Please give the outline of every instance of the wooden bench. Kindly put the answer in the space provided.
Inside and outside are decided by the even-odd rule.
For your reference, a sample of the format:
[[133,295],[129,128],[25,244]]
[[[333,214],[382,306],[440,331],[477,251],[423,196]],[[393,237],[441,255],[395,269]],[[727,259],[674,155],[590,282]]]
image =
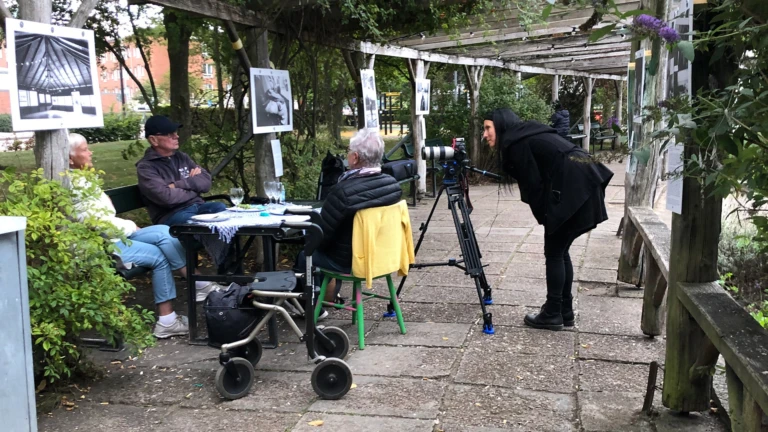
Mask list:
[[641,326],[643,333],[652,337],[661,335],[665,317],[663,305],[669,274],[669,264],[671,244],[671,231],[661,220],[657,214],[649,207],[627,207],[628,215],[632,223],[624,235],[631,237],[633,256],[639,257],[639,249],[645,244],[644,275],[645,284]]

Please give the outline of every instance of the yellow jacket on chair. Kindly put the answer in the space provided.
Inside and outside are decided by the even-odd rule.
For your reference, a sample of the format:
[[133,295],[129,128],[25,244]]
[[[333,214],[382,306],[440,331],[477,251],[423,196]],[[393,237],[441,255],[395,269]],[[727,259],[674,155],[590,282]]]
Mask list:
[[357,212],[354,219],[352,247],[353,251],[352,272],[353,276],[366,279],[366,288],[371,288],[373,278],[398,271],[398,275],[403,276],[408,274],[409,266],[415,262],[415,255],[409,214],[406,201],[402,200],[394,205],[364,209]]

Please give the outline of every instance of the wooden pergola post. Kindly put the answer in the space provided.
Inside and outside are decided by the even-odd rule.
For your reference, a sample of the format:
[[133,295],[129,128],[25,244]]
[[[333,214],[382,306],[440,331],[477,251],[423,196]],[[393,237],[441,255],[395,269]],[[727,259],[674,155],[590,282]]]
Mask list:
[[590,150],[590,137],[592,93],[595,79],[586,77],[583,79],[585,90],[585,96],[583,112],[583,124],[585,137],[583,138],[582,146],[588,153]]
[[406,61],[409,73],[412,93],[411,104],[411,137],[413,145],[413,154],[419,176],[417,191],[419,195],[423,195],[426,191],[426,161],[422,159],[421,150],[426,139],[426,131],[422,130],[421,125],[424,120],[424,116],[420,114],[416,115],[417,99],[417,93],[416,80],[425,78],[429,69],[430,63],[419,59],[413,60],[407,59]]
[[[624,86],[623,81],[614,81],[615,89],[616,89],[617,101],[614,114],[617,120],[619,126],[623,124],[623,88]],[[620,141],[618,135],[615,139],[615,145],[618,146],[620,145]]]
[[480,155],[481,123],[479,119],[478,112],[480,89],[485,67],[483,66],[465,66],[464,69],[470,92],[470,110],[471,134],[470,138],[471,156],[471,160],[475,163],[479,163]]
[[553,75],[552,89],[552,93],[551,100],[553,103],[559,100],[560,77],[560,75]]

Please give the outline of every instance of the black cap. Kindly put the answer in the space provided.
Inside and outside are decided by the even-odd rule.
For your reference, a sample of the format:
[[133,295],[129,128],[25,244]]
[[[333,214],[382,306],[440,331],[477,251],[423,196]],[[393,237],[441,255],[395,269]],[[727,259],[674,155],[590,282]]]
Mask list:
[[165,116],[155,115],[149,118],[145,123],[145,137],[147,138],[153,135],[161,135],[170,134],[176,131],[184,125],[176,123]]

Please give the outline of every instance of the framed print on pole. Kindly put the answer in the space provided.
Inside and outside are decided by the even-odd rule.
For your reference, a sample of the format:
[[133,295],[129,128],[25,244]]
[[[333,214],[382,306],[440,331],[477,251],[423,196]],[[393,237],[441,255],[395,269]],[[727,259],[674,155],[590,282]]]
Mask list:
[[6,19],[7,51],[11,113],[14,131],[28,131],[93,127],[103,127],[103,114],[99,88],[93,31],[12,19]]
[[374,69],[363,69],[360,71],[362,84],[364,107],[364,112],[365,128],[379,130],[378,100],[376,88]]
[[250,68],[250,79],[251,87],[250,91],[253,134],[260,134],[293,131],[293,102],[289,74],[288,70],[282,70]]

